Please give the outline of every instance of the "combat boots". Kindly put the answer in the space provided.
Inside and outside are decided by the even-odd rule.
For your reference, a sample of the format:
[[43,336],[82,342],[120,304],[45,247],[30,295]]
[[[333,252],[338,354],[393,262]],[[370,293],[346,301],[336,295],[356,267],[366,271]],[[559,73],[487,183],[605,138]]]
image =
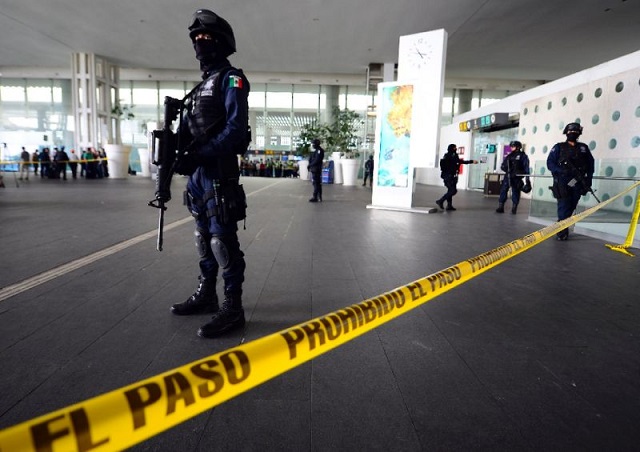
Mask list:
[[499,203],[499,205],[497,209],[496,210],[497,213],[504,213],[504,203]]
[[178,315],[189,315],[209,313],[214,313],[218,311],[218,298],[216,292],[216,278],[207,278],[200,276],[199,278],[200,282],[198,287],[192,296],[184,302],[175,304],[171,307],[171,313]]
[[517,204],[513,204],[511,211],[512,214],[516,214],[517,212],[517,206],[518,206]]
[[225,290],[225,299],[220,310],[212,317],[211,321],[201,327],[198,331],[198,335],[205,338],[214,338],[236,329],[244,327],[245,322],[244,311],[242,307],[242,291],[232,292]]

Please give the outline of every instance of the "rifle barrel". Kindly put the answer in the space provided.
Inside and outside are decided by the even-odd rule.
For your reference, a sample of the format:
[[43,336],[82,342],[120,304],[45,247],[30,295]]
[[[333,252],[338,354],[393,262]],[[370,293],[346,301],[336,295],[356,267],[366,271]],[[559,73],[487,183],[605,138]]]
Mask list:
[[156,247],[157,251],[162,251],[163,243],[163,235],[164,219],[164,215],[165,207],[163,201],[159,201],[159,209],[158,228],[157,245]]

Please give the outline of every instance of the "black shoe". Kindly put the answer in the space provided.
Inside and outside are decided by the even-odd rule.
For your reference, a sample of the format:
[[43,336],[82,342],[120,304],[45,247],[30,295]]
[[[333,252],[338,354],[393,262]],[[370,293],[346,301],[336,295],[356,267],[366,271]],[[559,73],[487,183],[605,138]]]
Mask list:
[[313,198],[309,199],[309,202],[318,202],[318,199],[316,198]]
[[511,211],[512,214],[516,214],[517,212],[517,205],[513,205]]
[[245,322],[244,311],[242,308],[238,309],[233,309],[223,304],[223,308],[214,315],[211,321],[199,328],[197,333],[200,337],[209,338],[214,338],[244,326]]
[[496,210],[497,213],[504,213],[504,204],[502,203],[500,203],[498,208]]
[[444,208],[443,201],[439,200],[440,201],[436,201],[436,203],[440,209],[444,210]]
[[558,234],[556,238],[557,241],[567,241],[569,237],[568,234]]
[[171,307],[171,312],[176,315],[185,315],[208,314],[217,312],[219,308],[218,305],[218,299],[215,290],[215,280],[207,279],[200,277],[200,283],[194,294],[184,302],[175,304]]
[[452,206],[449,206],[445,209],[448,211],[456,211],[457,209]]

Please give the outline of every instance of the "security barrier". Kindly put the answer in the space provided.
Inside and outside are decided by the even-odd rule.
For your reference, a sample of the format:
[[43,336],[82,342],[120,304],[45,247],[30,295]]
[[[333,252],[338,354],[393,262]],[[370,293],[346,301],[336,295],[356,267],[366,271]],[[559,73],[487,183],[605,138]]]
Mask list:
[[331,350],[425,303],[536,245],[563,229],[581,220],[639,186],[638,182],[623,192],[570,218],[555,223],[521,238],[437,272],[391,291],[245,344],[224,351],[127,386],[0,431],[0,451],[42,450],[61,451],[83,451],[122,450],[154,436]]

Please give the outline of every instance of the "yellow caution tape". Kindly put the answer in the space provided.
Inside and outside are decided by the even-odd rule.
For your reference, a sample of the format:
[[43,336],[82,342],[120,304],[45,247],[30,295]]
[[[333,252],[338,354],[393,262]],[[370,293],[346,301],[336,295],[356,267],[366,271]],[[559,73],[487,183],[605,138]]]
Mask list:
[[640,193],[636,193],[636,204],[632,216],[630,223],[629,229],[624,243],[616,245],[608,244],[604,245],[613,250],[620,252],[634,258],[634,254],[629,251],[628,250],[632,245],[635,234],[640,216]]
[[156,435],[337,347],[425,303],[499,264],[521,253],[563,229],[590,215],[640,185],[639,182],[623,192],[581,213],[477,256],[393,290],[251,342],[227,350],[127,386],[0,431],[0,451],[95,451],[122,450]]

